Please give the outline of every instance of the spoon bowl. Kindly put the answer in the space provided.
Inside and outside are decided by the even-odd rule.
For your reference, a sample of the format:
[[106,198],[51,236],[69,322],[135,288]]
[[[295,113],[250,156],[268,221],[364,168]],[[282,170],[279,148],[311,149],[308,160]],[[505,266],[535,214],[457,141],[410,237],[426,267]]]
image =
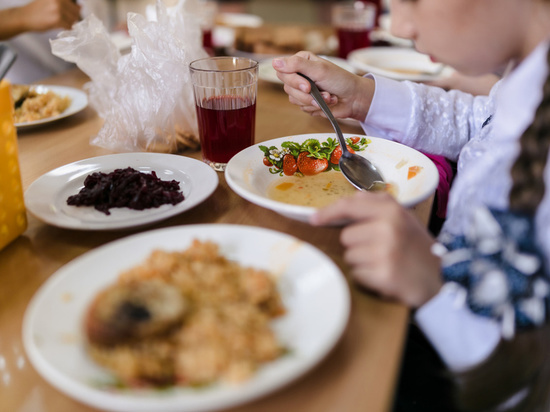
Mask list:
[[359,155],[350,152],[347,148],[345,139],[337,122],[322,96],[320,91],[314,82],[308,77],[300,73],[297,73],[306,79],[311,84],[311,95],[321,108],[333,127],[339,140],[342,151],[342,155],[339,161],[339,166],[345,178],[354,186],[360,190],[369,190],[373,188],[377,182],[384,182],[383,177],[376,167],[367,159]]

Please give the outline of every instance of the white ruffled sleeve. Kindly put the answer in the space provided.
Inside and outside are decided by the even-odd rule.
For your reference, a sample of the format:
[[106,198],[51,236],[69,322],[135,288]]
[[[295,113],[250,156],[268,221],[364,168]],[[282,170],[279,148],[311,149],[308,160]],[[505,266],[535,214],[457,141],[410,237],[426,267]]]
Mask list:
[[370,110],[361,126],[368,135],[387,138],[428,153],[442,155],[451,160],[456,160],[462,148],[468,141],[481,127],[484,121],[492,112],[492,102],[488,96],[476,96],[455,90],[451,91],[446,91],[440,88],[407,81],[397,81],[370,74],[366,76],[374,79],[376,86]]
[[418,325],[432,344],[449,369],[458,372],[467,370],[477,365],[489,357],[501,339],[501,333],[500,326],[496,320],[474,314],[464,303],[462,292],[455,284],[447,283],[437,295],[416,311],[414,318]]

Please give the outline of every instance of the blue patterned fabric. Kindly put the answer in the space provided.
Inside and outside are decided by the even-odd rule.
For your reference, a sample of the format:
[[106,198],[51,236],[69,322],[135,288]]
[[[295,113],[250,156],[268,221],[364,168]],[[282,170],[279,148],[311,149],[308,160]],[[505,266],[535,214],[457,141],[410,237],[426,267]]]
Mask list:
[[440,254],[442,261],[445,282],[452,282],[461,286],[466,291],[465,302],[475,314],[495,318],[501,322],[503,338],[512,338],[516,328],[527,328],[539,325],[546,319],[549,308],[550,285],[542,254],[535,241],[535,230],[533,218],[527,215],[505,211],[480,208],[474,212],[474,224],[471,231],[463,236],[451,236],[443,234],[439,239],[445,248]]

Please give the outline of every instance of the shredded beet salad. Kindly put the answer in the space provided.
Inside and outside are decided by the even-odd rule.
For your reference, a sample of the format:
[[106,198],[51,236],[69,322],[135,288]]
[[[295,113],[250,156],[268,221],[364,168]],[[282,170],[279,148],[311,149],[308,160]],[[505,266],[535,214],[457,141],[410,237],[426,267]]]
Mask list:
[[126,207],[131,209],[140,210],[159,207],[164,204],[170,204],[174,205],[184,200],[184,196],[180,190],[179,182],[175,180],[167,181],[159,179],[154,171],[150,173],[142,173],[130,167],[123,169],[117,169],[110,173],[95,172],[87,176],[84,182],[84,187],[75,195],[70,196],[67,200],[68,205],[79,206],[91,206],[107,215],[111,215],[109,209]]

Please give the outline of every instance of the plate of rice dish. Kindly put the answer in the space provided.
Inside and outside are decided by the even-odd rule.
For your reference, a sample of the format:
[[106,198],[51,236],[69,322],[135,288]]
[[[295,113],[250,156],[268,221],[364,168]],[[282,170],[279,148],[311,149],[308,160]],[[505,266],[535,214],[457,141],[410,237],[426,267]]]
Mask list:
[[289,235],[258,227],[213,224],[172,227],[136,234],[94,249],[68,263],[49,278],[32,299],[26,311],[23,324],[24,346],[30,361],[39,374],[61,392],[85,404],[102,410],[126,412],[198,412],[233,407],[266,395],[301,377],[323,359],[338,342],[347,325],[350,311],[349,287],[343,274],[330,258],[313,246]]
[[49,123],[70,116],[79,112],[86,108],[88,104],[88,99],[86,93],[80,90],[71,87],[46,85],[26,85],[14,84],[12,87],[12,94],[14,102],[14,118],[16,129],[21,130]]

